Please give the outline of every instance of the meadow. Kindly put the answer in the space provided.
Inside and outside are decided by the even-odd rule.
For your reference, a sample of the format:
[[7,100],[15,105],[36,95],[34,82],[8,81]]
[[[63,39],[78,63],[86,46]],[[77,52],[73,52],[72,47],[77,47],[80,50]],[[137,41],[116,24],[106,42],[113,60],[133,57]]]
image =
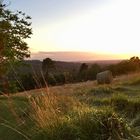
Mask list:
[[115,78],[112,84],[106,85],[97,85],[96,81],[90,81],[73,84],[68,84],[60,86],[49,87],[28,91],[26,91],[8,96],[4,95],[0,96],[0,140],[139,140],[140,138],[140,72],[135,74],[131,74],[118,77]]

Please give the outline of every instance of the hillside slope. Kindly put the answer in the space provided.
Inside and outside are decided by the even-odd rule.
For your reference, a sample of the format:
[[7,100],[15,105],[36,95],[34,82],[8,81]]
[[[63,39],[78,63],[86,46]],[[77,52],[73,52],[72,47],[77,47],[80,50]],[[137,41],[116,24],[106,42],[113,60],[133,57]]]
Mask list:
[[37,90],[33,90],[28,92],[19,93],[8,98],[3,96],[0,97],[0,112],[1,110],[0,119],[0,137],[4,140],[22,140],[26,139],[31,140],[78,140],[76,139],[85,140],[120,140],[124,139],[129,140],[140,140],[140,73],[135,74],[127,75],[115,78],[111,85],[97,85],[96,81],[90,81],[81,83],[73,84],[69,84],[61,86],[51,87]]

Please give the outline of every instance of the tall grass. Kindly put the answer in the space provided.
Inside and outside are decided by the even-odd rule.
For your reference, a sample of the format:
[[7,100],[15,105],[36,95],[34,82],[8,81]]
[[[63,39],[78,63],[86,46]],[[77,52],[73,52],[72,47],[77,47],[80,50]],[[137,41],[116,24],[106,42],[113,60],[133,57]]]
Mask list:
[[111,98],[110,103],[115,109],[116,110],[123,113],[123,115],[130,118],[134,118],[136,115],[140,113],[140,101],[139,97],[137,100],[137,98],[129,99],[129,97],[125,95],[119,94],[117,95],[115,95]]
[[38,140],[40,139],[45,140],[72,140],[78,140],[76,139],[85,140],[105,140],[109,139],[114,140],[120,140],[123,138],[132,138],[130,131],[130,129],[126,122],[112,110],[110,108],[104,109],[106,108],[100,109],[98,110],[91,107],[89,107],[85,105],[81,105],[76,108],[74,108],[70,111],[60,117],[59,113],[54,115],[57,115],[54,117],[52,112],[48,111],[44,114],[43,112],[43,117],[37,117],[39,120],[35,121],[40,124],[39,126],[40,128],[38,132],[33,139]]
[[48,96],[42,96],[38,97],[30,99],[31,112],[31,116],[34,120],[38,127],[44,129],[42,128],[49,127],[50,127],[59,121],[59,108],[57,108],[56,103],[57,105],[57,100],[55,96],[48,97]]
[[[107,86],[100,86],[91,88],[92,84],[87,88],[81,85],[77,89],[71,85],[64,90],[64,86],[62,87],[55,88],[55,91],[59,89],[59,93],[65,92],[61,94],[56,94],[53,92],[51,92],[46,83],[46,88],[39,90],[42,94],[35,94],[36,91],[32,91],[32,95],[28,96],[5,96],[0,97],[0,110],[2,113],[0,120],[0,136],[3,135],[2,140],[22,140],[26,139],[31,140],[121,140],[125,139],[128,140],[132,140],[139,139],[138,137],[140,129],[139,121],[140,107],[140,99],[132,98],[121,93],[117,94],[117,90],[111,87]],[[10,135],[11,131],[14,131],[13,136]],[[3,131],[7,131],[7,137],[6,132],[2,135]],[[71,95],[65,93],[70,91]],[[3,104],[6,104],[6,109],[5,107]],[[27,91],[25,95],[28,95]],[[15,121],[12,121],[14,117]],[[9,128],[11,130],[8,133]],[[3,129],[1,132],[1,128]],[[14,125],[11,124],[14,123]],[[6,127],[6,129],[3,128]]]
[[29,102],[29,103],[31,107],[31,116],[34,120],[38,127],[42,128],[49,127],[50,127],[56,123],[60,121],[61,117],[62,117],[72,110],[74,107],[79,106],[80,106],[80,103],[74,99],[75,98],[60,95],[58,96],[51,94],[45,94],[47,95],[32,97]]

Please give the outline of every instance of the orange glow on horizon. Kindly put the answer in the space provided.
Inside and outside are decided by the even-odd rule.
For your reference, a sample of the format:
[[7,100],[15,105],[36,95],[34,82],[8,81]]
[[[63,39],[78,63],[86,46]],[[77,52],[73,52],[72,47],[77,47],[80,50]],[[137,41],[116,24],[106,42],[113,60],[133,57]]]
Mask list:
[[102,60],[118,60],[129,59],[135,55],[118,54],[119,55],[115,54],[114,55],[112,54],[106,54],[87,52],[74,52],[70,51],[65,52],[59,51],[55,52],[51,51],[53,52],[34,52],[31,54],[31,58],[29,59],[37,59],[42,60],[47,57],[48,57],[54,60],[63,61],[87,61]]

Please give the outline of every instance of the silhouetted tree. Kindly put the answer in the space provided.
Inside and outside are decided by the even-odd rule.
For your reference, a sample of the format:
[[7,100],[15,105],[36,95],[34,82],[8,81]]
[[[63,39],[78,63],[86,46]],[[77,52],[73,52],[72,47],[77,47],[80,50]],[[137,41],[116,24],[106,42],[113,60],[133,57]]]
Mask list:
[[81,79],[82,81],[85,80],[83,81],[87,80],[87,79],[88,65],[86,63],[82,63],[80,67],[78,75],[80,81]]
[[51,69],[55,68],[55,64],[53,60],[49,58],[45,58],[42,63],[42,68],[45,78],[47,78]]
[[134,71],[136,71],[140,70],[140,61],[139,57],[133,56],[135,57],[131,57],[129,61],[129,62],[131,65]]
[[114,76],[124,74],[130,73],[131,72],[140,71],[140,61],[139,57],[134,57],[136,56],[132,57],[128,60],[124,60],[117,64],[108,66],[107,69],[111,70],[112,71]]

